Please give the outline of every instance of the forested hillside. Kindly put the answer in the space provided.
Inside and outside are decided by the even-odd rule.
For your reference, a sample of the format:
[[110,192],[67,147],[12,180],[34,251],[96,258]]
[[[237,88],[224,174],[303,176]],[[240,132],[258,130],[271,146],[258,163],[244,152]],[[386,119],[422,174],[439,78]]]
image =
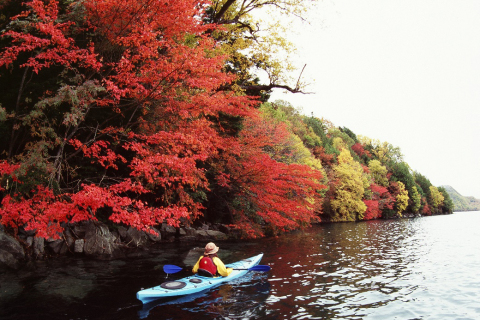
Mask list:
[[480,210],[480,200],[473,197],[467,197],[462,195],[456,191],[453,187],[449,186],[443,186],[449,195],[453,202],[455,211],[476,211]]
[[[291,47],[280,35],[282,26],[257,23],[248,13],[263,7],[282,8],[282,14],[299,16],[308,8],[299,1],[251,1],[245,6],[240,1],[156,0],[11,1],[0,0],[0,88],[0,209],[1,223],[15,235],[19,228],[36,231],[36,236],[58,238],[66,223],[97,219],[149,231],[151,227],[165,222],[174,226],[206,221],[225,223],[242,231],[245,237],[263,236],[304,227],[318,221],[350,221],[400,217],[409,214],[427,215],[452,212],[453,204],[444,188],[433,186],[425,176],[412,170],[404,160],[399,147],[356,134],[347,128],[334,125],[326,119],[303,115],[300,110],[282,101],[268,102],[269,92],[276,87],[299,93],[302,89],[300,80],[292,86],[285,74],[291,66],[275,59],[274,53]],[[256,74],[259,69],[268,73],[268,83],[262,84]]]

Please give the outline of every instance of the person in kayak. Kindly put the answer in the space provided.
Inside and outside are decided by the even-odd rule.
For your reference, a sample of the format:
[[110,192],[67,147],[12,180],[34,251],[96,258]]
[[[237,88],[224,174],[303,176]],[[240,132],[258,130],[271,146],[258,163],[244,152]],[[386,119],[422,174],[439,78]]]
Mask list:
[[231,268],[226,268],[223,262],[218,258],[217,253],[219,249],[212,241],[206,245],[203,255],[199,258],[197,262],[193,268],[193,273],[197,273],[202,276],[206,276],[213,277],[218,275],[226,277],[234,270]]

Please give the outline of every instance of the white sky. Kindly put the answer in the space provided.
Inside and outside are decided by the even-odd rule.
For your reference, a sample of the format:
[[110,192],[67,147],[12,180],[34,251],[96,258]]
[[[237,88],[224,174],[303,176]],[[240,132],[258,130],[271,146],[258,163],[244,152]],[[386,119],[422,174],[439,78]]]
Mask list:
[[294,28],[295,34],[287,37],[299,48],[296,63],[300,69],[307,63],[302,79],[313,83],[305,90],[314,93],[309,95],[294,94],[275,91],[270,101],[280,99],[288,101],[296,107],[301,107],[305,114],[328,119],[338,126],[345,126],[357,134],[388,142],[400,148],[406,161],[412,168],[427,177],[434,186],[450,185],[464,196],[480,198],[480,1],[476,0],[360,0],[333,0],[319,3],[316,9],[308,13],[311,25],[299,24]]

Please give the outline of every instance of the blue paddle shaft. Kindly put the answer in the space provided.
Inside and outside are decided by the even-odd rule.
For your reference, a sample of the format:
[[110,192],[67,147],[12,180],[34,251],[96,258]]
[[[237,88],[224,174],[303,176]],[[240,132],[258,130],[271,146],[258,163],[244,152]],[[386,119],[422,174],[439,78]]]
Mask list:
[[[233,269],[236,270],[245,270],[262,272],[266,272],[271,270],[271,267],[266,265],[258,265],[247,269]],[[175,265],[164,265],[163,269],[165,273],[170,274],[176,273],[182,270],[182,268]]]
[[257,271],[266,272],[271,270],[271,267],[266,265],[258,265],[247,269],[233,269],[236,270],[242,270]]

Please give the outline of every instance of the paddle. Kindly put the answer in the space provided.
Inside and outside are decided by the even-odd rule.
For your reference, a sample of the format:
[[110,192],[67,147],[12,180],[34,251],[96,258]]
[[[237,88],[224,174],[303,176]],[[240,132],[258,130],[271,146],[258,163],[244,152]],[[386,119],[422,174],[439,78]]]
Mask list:
[[[266,265],[258,265],[247,269],[232,269],[235,270],[244,270],[262,272],[266,272],[271,270],[271,267]],[[174,265],[164,265],[163,269],[165,273],[169,274],[176,273],[182,270],[182,268],[178,266]]]
[[165,273],[170,274],[176,273],[182,270],[182,268],[175,265],[164,265],[163,269]]

